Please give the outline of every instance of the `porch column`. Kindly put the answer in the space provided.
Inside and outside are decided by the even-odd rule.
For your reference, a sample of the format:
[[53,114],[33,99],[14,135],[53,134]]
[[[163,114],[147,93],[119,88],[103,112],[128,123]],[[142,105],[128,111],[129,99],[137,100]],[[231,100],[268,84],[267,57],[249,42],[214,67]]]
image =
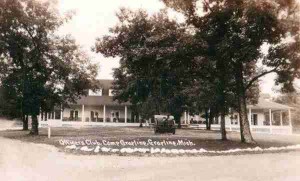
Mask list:
[[55,111],[55,110],[53,110],[53,119],[55,119],[55,114],[56,116]]
[[38,119],[39,122],[42,121],[42,112],[40,108],[39,117],[39,121]]
[[82,118],[82,122],[84,122],[85,117],[84,113],[85,109],[85,107],[86,106],[82,105],[82,116],[81,114]]
[[127,106],[125,104],[125,123],[127,123]]
[[187,112],[185,110],[184,115],[184,123],[187,124]]
[[188,115],[187,124],[190,124],[190,115],[188,111],[188,114],[187,117]]
[[62,122],[63,118],[63,109],[61,107],[61,112],[60,119]]
[[289,124],[290,130],[290,134],[292,134],[293,130],[292,132],[292,127],[291,114],[291,110],[289,108],[288,112],[289,116]]
[[283,120],[282,111],[280,111],[280,126],[283,126]]
[[270,128],[270,132],[272,135],[272,111],[273,110],[269,109],[269,116]]
[[103,109],[103,122],[106,122],[106,106],[104,104]]

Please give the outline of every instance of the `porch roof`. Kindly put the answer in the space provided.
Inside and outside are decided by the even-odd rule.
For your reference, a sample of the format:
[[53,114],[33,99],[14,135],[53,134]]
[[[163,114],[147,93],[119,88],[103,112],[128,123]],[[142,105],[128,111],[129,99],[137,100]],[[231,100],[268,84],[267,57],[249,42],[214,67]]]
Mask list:
[[271,101],[261,98],[259,98],[258,103],[254,105],[249,105],[248,108],[255,109],[265,109],[282,110],[287,110],[292,109],[292,107],[285,105],[281,104]]
[[76,104],[79,105],[96,106],[104,105],[111,106],[127,106],[132,105],[128,102],[123,103],[119,103],[118,101],[113,101],[113,97],[112,96],[108,96],[105,95],[101,96],[88,96],[82,97],[82,98],[78,100]]

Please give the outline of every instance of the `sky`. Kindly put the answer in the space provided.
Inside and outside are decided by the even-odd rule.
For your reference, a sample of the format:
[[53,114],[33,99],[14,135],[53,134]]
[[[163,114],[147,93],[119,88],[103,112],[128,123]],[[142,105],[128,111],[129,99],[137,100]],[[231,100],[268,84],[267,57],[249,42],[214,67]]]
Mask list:
[[[95,44],[96,38],[101,37],[109,33],[109,28],[113,27],[117,23],[116,12],[122,7],[130,8],[134,10],[139,8],[146,9],[150,13],[154,13],[158,11],[162,8],[165,8],[162,2],[158,0],[87,0],[58,0],[59,11],[63,14],[69,11],[74,11],[75,13],[72,19],[61,28],[61,33],[66,34],[71,34],[82,47],[91,57],[92,61],[98,64],[100,69],[98,76],[99,79],[113,79],[112,74],[112,69],[119,66],[119,62],[118,58],[108,58],[104,57],[100,54],[93,53],[91,49]],[[270,74],[261,79],[260,84],[262,93],[276,94],[274,83],[275,74]],[[174,14],[174,18],[176,17]]]

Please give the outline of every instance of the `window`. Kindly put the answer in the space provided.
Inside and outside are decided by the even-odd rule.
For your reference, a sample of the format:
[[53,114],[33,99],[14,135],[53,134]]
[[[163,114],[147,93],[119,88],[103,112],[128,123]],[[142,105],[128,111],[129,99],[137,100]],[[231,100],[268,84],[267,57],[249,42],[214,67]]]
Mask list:
[[71,109],[70,114],[69,120],[72,121],[77,121],[78,119],[78,111],[76,110],[72,110]]
[[111,121],[114,122],[119,122],[120,117],[118,116],[120,116],[120,112],[118,111],[113,110],[112,112],[111,110]]
[[92,122],[96,122],[100,121],[99,117],[99,113],[96,111],[91,111],[90,113],[90,117]]
[[91,121],[94,121],[94,111],[91,111]]
[[89,96],[102,96],[102,89],[100,89],[93,91],[94,90],[89,90]]
[[264,125],[270,125],[270,121],[269,123],[270,119],[270,117],[268,112],[265,112],[264,114],[265,120],[264,121]]
[[235,114],[230,116],[231,120],[231,124],[234,125],[238,125],[238,116],[239,115]]
[[219,117],[214,117],[213,120],[213,124],[219,124]]
[[54,119],[60,119],[61,117],[61,110],[56,110],[54,111],[55,113]]
[[109,89],[109,96],[114,96],[113,89]]
[[251,117],[251,125],[258,125],[258,115],[256,114],[252,114]]
[[73,120],[74,118],[74,111],[72,109],[70,112],[70,120]]
[[78,118],[78,111],[75,111],[75,119],[77,122]]

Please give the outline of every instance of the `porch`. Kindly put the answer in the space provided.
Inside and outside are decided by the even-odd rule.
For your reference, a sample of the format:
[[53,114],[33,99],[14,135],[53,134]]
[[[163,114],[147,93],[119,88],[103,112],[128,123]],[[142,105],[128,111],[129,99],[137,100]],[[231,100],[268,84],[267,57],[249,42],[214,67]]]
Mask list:
[[49,113],[43,112],[39,115],[40,127],[48,127],[48,120],[56,120],[56,123],[59,119],[61,123],[57,126],[67,127],[78,126],[139,126],[139,121],[135,119],[129,106],[125,105],[99,105],[101,106],[95,105],[71,105],[70,107],[63,110],[56,109]]
[[[266,100],[260,99],[257,105],[248,105],[248,119],[251,131],[251,132],[256,133],[280,134],[292,134],[292,128],[291,107]],[[227,117],[226,115],[225,122],[227,131],[240,131],[239,118],[239,113],[233,113]],[[206,129],[205,121],[201,120],[199,124],[189,124],[189,127],[199,129]],[[220,117],[216,118],[211,126],[211,130],[220,130]],[[192,120],[185,120],[185,122],[190,123]]]

